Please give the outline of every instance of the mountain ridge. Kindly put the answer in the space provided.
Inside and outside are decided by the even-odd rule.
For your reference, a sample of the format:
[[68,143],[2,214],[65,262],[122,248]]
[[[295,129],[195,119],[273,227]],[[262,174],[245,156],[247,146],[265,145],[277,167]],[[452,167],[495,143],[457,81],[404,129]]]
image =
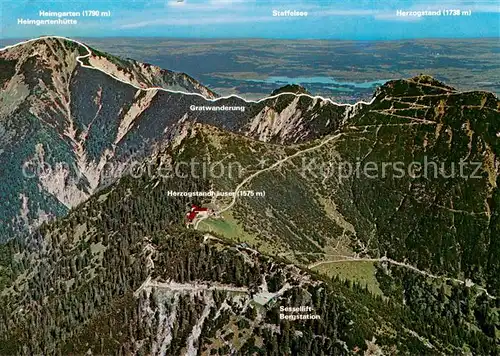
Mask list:
[[[133,161],[140,161],[169,141],[186,119],[214,125],[261,141],[281,143],[298,143],[333,133],[375,103],[411,93],[417,98],[399,98],[398,101],[412,101],[436,92],[462,95],[446,85],[428,77],[421,76],[405,80],[390,81],[378,88],[370,102],[359,102],[355,104],[340,104],[326,98],[311,95],[298,86],[292,86],[255,101],[242,99],[235,95],[221,98],[203,86],[181,78],[177,85],[184,85],[184,92],[167,88],[178,79],[172,72],[129,60],[124,60],[96,51],[79,42],[62,37],[49,36],[30,40],[4,48],[0,53],[0,65],[3,73],[0,79],[0,134],[3,141],[0,145],[0,161],[15,172],[9,185],[18,186],[21,180],[24,187],[6,194],[9,206],[19,206],[19,213],[2,213],[0,208],[0,217],[7,225],[16,226],[32,221],[37,224],[54,216],[59,216],[123,174]],[[220,104],[246,107],[245,112],[192,112],[189,107]],[[28,182],[20,168],[45,167],[49,173]],[[159,84],[167,87],[143,87]],[[199,92],[187,92],[194,87]],[[164,80],[165,73],[171,76]],[[110,166],[113,173],[109,178]]]
[[[0,220],[13,221],[14,238],[0,247],[0,336],[0,354],[232,354],[391,354],[494,354],[498,348],[498,318],[500,229],[499,206],[500,101],[484,91],[460,93],[426,76],[388,82],[377,91],[369,104],[340,105],[305,95],[285,93],[259,102],[247,102],[234,97],[205,100],[202,94],[189,95],[157,89],[140,89],[140,82],[163,80],[149,75],[160,73],[131,62],[117,62],[124,70],[112,69],[119,80],[104,72],[76,64],[81,49],[61,40],[19,52],[22,63],[11,63],[15,56],[0,60],[9,75],[0,85],[0,116],[0,164],[10,174],[2,173]],[[375,176],[341,175],[341,164],[401,162],[407,165],[424,161],[427,156],[442,164],[447,175],[451,165],[461,160],[483,163],[476,180],[459,177]],[[184,163],[192,161],[240,163],[243,175],[205,176],[199,164],[190,173]],[[169,192],[241,191],[265,194],[214,198],[174,196]],[[280,307],[310,307],[320,319],[288,320],[280,316]],[[220,213],[187,226],[185,218],[191,204],[210,207]],[[245,112],[192,112],[190,106],[245,105]],[[56,172],[27,180],[18,167],[38,167],[46,164]],[[183,175],[163,176],[162,171],[177,165]],[[30,226],[28,239],[14,229]],[[104,53],[96,63],[116,61]],[[147,174],[134,175],[131,166]],[[138,87],[125,82],[130,75]],[[41,211],[55,216],[43,220]],[[114,166],[117,176],[106,175]]]
[[[0,353],[22,353],[27,340],[32,340],[24,353],[48,353],[57,351],[98,354],[135,353],[155,354],[168,352],[172,355],[210,351],[225,355],[234,350],[249,354],[262,352],[316,354],[326,350],[332,354],[349,355],[368,349],[383,352],[461,354],[470,349],[480,354],[490,354],[495,348],[495,300],[485,299],[483,291],[451,281],[431,280],[409,269],[387,264],[382,258],[375,266],[385,299],[368,291],[361,285],[320,276],[304,267],[298,268],[287,260],[288,256],[278,257],[263,254],[235,239],[228,239],[224,234],[185,229],[183,218],[189,198],[168,196],[170,190],[193,191],[234,188],[234,180],[166,179],[156,175],[137,178],[126,176],[75,208],[65,217],[43,225],[27,246],[17,246],[15,241],[6,246],[13,251],[12,269],[0,296],[8,307],[0,311]],[[266,188],[269,201],[256,202],[258,206],[248,209],[250,198],[234,209],[249,234],[257,227],[265,235],[274,230],[279,236],[294,225],[292,245],[297,253],[316,247],[299,239],[303,235],[319,240],[329,230],[338,239],[355,237],[346,225],[345,235],[332,224],[343,217],[361,232],[365,221],[355,221],[345,208],[337,207],[338,216],[326,226],[322,206],[313,204],[316,189],[334,203],[341,203],[340,199],[325,194],[331,190],[331,178],[325,188],[321,184],[322,177],[311,180],[294,173],[294,161],[287,169],[277,170],[248,189]],[[194,129],[143,165],[182,162],[192,155],[210,157],[217,161],[226,153],[248,164],[248,175],[262,156],[274,161],[301,149],[258,141],[205,124],[186,121],[185,126]],[[279,318],[278,306],[291,307],[311,307],[321,318],[316,321],[287,321]],[[341,149],[347,141],[339,138],[338,142],[331,140],[314,156],[322,159]],[[376,143],[373,130],[363,132],[360,138]],[[262,212],[265,217],[252,227],[253,215]],[[360,136],[355,122],[347,135]],[[368,195],[371,190],[357,184],[352,187]],[[310,210],[288,211],[292,203]],[[381,128],[377,131],[379,139],[390,133]],[[461,308],[464,299],[471,311],[465,313]],[[314,189],[308,194],[302,194],[307,185]],[[306,142],[301,145],[314,147],[316,143]],[[434,332],[436,327],[444,327],[439,333]]]
[[[283,93],[276,97],[253,103],[249,103],[236,97],[218,97],[200,84],[193,84],[183,79],[177,84],[199,89],[199,93],[158,88],[144,89],[144,83],[166,85],[179,77],[174,76],[167,80],[161,79],[165,72],[136,62],[122,61],[106,54],[94,55],[84,44],[57,37],[46,37],[7,47],[0,52],[0,65],[3,73],[0,97],[0,131],[3,141],[0,148],[0,160],[14,171],[11,186],[18,186],[20,181],[32,186],[21,188],[15,193],[7,193],[9,204],[19,205],[20,214],[0,213],[8,225],[20,225],[30,220],[43,221],[56,212],[56,216],[86,199],[99,187],[109,183],[102,178],[107,166],[112,165],[118,177],[133,160],[140,160],[168,140],[178,123],[187,119],[209,123],[259,139],[293,142],[334,130],[348,117],[355,106],[336,106],[322,99]],[[222,115],[214,112],[194,112],[189,109],[194,105],[218,104],[248,106],[247,112],[227,112]],[[46,167],[50,173],[37,178],[37,186],[25,181],[25,167]],[[90,64],[81,63],[88,58]],[[207,92],[212,99],[204,97]]]
[[[8,50],[35,42],[49,40],[65,40],[82,47],[88,52],[78,56],[77,60],[82,66],[100,71],[111,76],[116,79],[133,86],[138,89],[149,90],[155,90],[153,89],[163,90],[174,93],[180,93],[188,95],[195,95],[200,93],[194,92],[178,91],[159,86],[159,87],[154,86],[146,87],[132,81],[128,81],[115,75],[113,71],[109,71],[104,68],[98,66],[99,63],[90,61],[85,64],[83,60],[95,57],[95,52],[97,52],[97,57],[107,57],[117,60],[117,58],[96,50],[77,40],[61,36],[43,36],[0,48],[0,52]],[[250,102],[257,103],[269,99],[273,99],[279,96],[293,94],[299,96],[306,96],[312,98],[317,98],[331,102],[333,104],[344,106],[354,106],[359,103],[363,103],[367,104],[368,102],[362,101],[353,104],[347,103],[339,103],[335,102],[330,99],[320,96],[312,95],[298,85],[289,85],[274,91],[270,95],[257,100],[248,100],[236,94],[227,95],[223,97],[217,96],[213,93],[202,97],[208,101],[212,100],[215,101],[225,99],[229,99],[233,97],[238,98],[246,102]],[[176,73],[168,70],[159,68],[147,63],[141,63],[144,67],[154,67],[161,71],[169,73]],[[139,63],[134,60],[127,59],[121,63],[122,65],[129,61]],[[291,91],[283,91],[284,88],[289,89]],[[179,74],[189,76],[184,73],[178,73]]]

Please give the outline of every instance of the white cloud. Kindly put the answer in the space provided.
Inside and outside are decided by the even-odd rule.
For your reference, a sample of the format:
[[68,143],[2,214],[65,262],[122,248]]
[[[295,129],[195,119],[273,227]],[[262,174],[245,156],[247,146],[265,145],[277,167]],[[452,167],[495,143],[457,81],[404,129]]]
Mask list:
[[[142,19],[131,18],[129,23],[122,23],[120,28],[125,29],[143,28],[150,26],[184,26],[222,24],[228,24],[268,22],[287,19],[273,17],[271,13],[273,9],[284,9],[284,7],[271,2],[266,3],[253,0],[206,0],[202,1],[192,0],[185,0],[181,3],[174,0],[169,0],[167,4],[168,9],[163,9],[147,14],[141,14]],[[408,3],[406,8],[404,2],[397,2],[398,8],[392,2],[391,6],[383,5],[377,6],[353,7],[325,6],[305,2],[295,4],[294,9],[309,12],[308,18],[338,17],[356,17],[369,16],[376,20],[383,21],[420,22],[426,17],[408,16],[397,16],[396,12],[398,9],[404,11],[414,11],[451,9],[472,10],[472,14],[482,12],[500,12],[500,7],[487,2],[483,3],[455,0],[443,0],[438,3],[431,3],[427,1]],[[292,6],[284,6],[288,9]]]
[[392,21],[411,22],[416,22],[420,21],[425,18],[423,17],[411,16],[397,16],[396,11],[393,11],[389,12],[382,13],[375,15],[375,19],[385,21]]
[[358,9],[344,9],[346,10],[338,9],[333,9],[329,10],[314,10],[310,11],[311,15],[318,16],[366,16],[375,15],[379,13],[380,12],[376,10],[366,9],[368,10]]
[[253,2],[252,1],[238,0],[211,0],[204,2],[193,2],[186,0],[179,2],[175,0],[171,0],[166,4],[170,7],[175,8],[181,8],[184,10],[215,10],[219,8],[231,8],[231,6],[235,5],[239,6],[246,5]]
[[242,4],[251,2],[252,1],[244,0],[210,0],[210,3],[216,5],[225,5],[238,4]]
[[166,4],[169,6],[178,7],[182,7],[186,6],[188,0],[180,1],[172,0],[174,1],[170,1]]
[[450,1],[445,0],[438,3],[430,4],[428,3],[416,4],[406,7],[402,6],[397,9],[393,9],[378,13],[374,16],[376,20],[389,21],[418,22],[429,16],[397,16],[396,10],[409,11],[436,11],[448,9],[454,9],[464,11],[470,10],[472,12],[472,16],[476,13],[496,13],[500,12],[500,6],[491,5],[491,4],[472,3],[469,1],[458,1],[454,0]]
[[496,13],[500,13],[500,2],[499,5],[495,6],[496,5],[485,5],[483,4],[473,5],[468,8],[464,8],[464,10],[468,10],[468,9],[472,10],[472,13],[477,12]]
[[197,25],[220,24],[238,23],[261,22],[267,22],[277,20],[280,18],[269,16],[238,16],[222,15],[220,16],[208,16],[201,18],[169,18],[143,21],[122,25],[120,29],[130,29],[141,28],[151,26],[190,26]]

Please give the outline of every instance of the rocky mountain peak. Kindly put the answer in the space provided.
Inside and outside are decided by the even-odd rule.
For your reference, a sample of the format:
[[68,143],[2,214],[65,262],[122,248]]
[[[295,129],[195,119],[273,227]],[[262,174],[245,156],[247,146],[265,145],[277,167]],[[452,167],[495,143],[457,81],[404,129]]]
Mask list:
[[282,93],[288,93],[303,94],[307,94],[311,95],[305,88],[299,85],[295,84],[289,84],[275,90],[271,93],[271,97]]

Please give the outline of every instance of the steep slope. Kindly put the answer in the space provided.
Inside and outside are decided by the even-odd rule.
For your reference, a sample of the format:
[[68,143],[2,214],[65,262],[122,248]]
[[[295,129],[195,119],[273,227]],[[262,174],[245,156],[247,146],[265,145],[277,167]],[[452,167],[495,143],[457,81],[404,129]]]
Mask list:
[[[187,74],[166,70],[150,64],[137,62],[132,59],[125,59],[101,52],[82,43],[61,37],[41,37],[3,50],[2,57],[4,61],[15,62],[20,65],[27,61],[32,63],[39,62],[47,69],[51,69],[54,74],[62,70],[69,76],[76,67],[77,63],[103,72],[121,81],[140,87],[150,88],[155,87],[192,93],[197,93],[211,99],[217,96],[214,92],[203,86]],[[12,72],[10,76],[4,77],[8,79],[16,72]]]
[[[86,353],[99,354],[139,353],[150,354],[248,354],[270,352],[276,354],[354,354],[360,352],[418,354],[495,354],[498,349],[498,248],[498,124],[498,99],[484,92],[458,93],[429,77],[387,82],[373,102],[347,121],[340,132],[300,144],[286,145],[260,141],[198,122],[182,121],[167,146],[157,150],[136,169],[70,212],[67,217],[41,226],[25,244],[15,239],[0,249],[0,303],[0,354]],[[417,169],[399,177],[395,166],[386,167],[386,175],[346,174],[337,167],[367,161],[381,167],[382,163],[403,162],[403,168],[426,157],[445,164],[438,175],[417,176]],[[336,266],[371,263],[373,283],[352,284],[345,276],[328,279],[310,270],[337,276]],[[191,203],[213,207],[219,215],[198,221],[186,228],[185,213]],[[312,307],[306,314],[318,315],[320,319],[288,320],[280,317],[282,307]],[[203,192],[219,190],[239,193],[229,197],[176,196],[173,192]],[[466,165],[462,176],[450,176],[451,162],[482,162],[480,169]],[[213,171],[202,163],[224,162],[237,171]]]
[[90,67],[98,69],[121,81],[129,83],[137,87],[144,88],[150,88],[154,87],[183,92],[192,93],[197,93],[208,99],[216,98],[217,94],[202,85],[193,78],[184,73],[169,71],[147,63],[141,63],[131,59],[122,59],[86,46],[89,55],[82,58],[82,63]]
[[[202,191],[209,188],[208,182],[199,179],[147,177],[137,179],[125,177],[71,212],[66,218],[42,226],[27,245],[12,240],[4,247],[0,266],[9,266],[0,295],[0,354],[146,354],[157,355],[234,354],[325,354],[344,355],[358,353],[368,349],[372,352],[422,353],[457,349],[445,341],[448,335],[438,336],[430,343],[412,328],[420,326],[411,312],[371,294],[360,286],[324,278],[296,267],[283,260],[277,260],[241,246],[232,246],[226,242],[184,227],[183,216],[188,199],[168,195],[170,190]],[[482,350],[492,350],[491,342],[479,335]],[[290,316],[311,315],[310,319],[285,319],[281,314]],[[302,308],[295,311],[286,311],[281,308]],[[173,153],[173,165],[177,162]]]
[[358,280],[411,311],[416,319],[427,321],[412,329],[436,346],[443,327],[450,329],[448,354],[466,352],[469,347],[479,354],[488,354],[482,347],[499,343],[500,264],[497,257],[500,252],[499,195],[498,188],[499,178],[500,102],[493,94],[482,92],[460,93],[428,77],[422,76],[407,80],[392,81],[382,87],[373,103],[347,122],[338,133],[300,145],[283,146],[250,140],[225,133],[216,128],[191,127],[180,147],[191,147],[180,152],[186,163],[198,156],[209,162],[225,162],[226,173],[220,177],[220,168],[214,169],[211,181],[213,191],[234,191],[237,197],[207,198],[206,202],[222,215],[196,222],[197,229],[245,243],[269,254],[282,256],[315,270]]
[[[299,145],[279,146],[228,135],[215,128],[198,130],[192,127],[183,145],[192,148],[183,154],[186,162],[199,157],[208,162],[226,162],[225,166],[238,168],[212,180],[214,190],[262,193],[254,196],[220,197],[211,201],[224,215],[229,228],[243,227],[255,240],[255,246],[261,244],[274,254],[288,252],[300,260],[315,262],[319,256],[338,255],[384,257],[408,262],[430,272],[468,279],[485,286],[496,295],[500,289],[500,266],[495,256],[499,250],[497,215],[500,117],[498,100],[491,93],[479,92],[459,93],[429,78],[419,77],[410,80],[392,81],[383,86],[373,103],[349,120],[338,133]],[[199,227],[220,232],[220,222],[215,219],[202,222]]]
[[[95,191],[118,178],[128,169],[168,142],[185,120],[203,122],[268,141],[293,142],[323,135],[338,128],[353,109],[348,106],[338,106],[319,98],[286,94],[256,103],[247,103],[236,97],[212,101],[206,99],[214,98],[215,94],[186,75],[163,70],[153,66],[116,58],[71,41],[58,38],[44,38],[7,49],[0,53],[1,78],[0,85],[0,165],[5,168],[0,174],[3,181],[0,205],[0,241],[26,231],[55,216],[60,216],[89,197]],[[210,107],[225,106],[241,107],[242,111],[212,111]],[[159,89],[144,90],[153,86]],[[195,110],[200,106],[204,111]]]
[[[153,83],[147,73],[138,76],[141,66],[121,59],[109,73],[79,65],[75,57],[86,55],[86,49],[69,42],[51,39],[33,56],[2,55],[0,137],[0,162],[2,166],[1,238],[7,238],[56,214],[68,216],[32,229],[29,240],[14,239],[0,249],[0,354],[136,354],[332,354],[378,353],[387,354],[498,354],[500,285],[499,180],[500,101],[487,92],[460,92],[427,76],[388,82],[377,91],[371,103],[344,106],[308,96],[301,87],[286,88],[260,103],[246,103],[235,97],[209,101],[197,95],[136,88]],[[309,307],[321,319],[292,321],[280,319],[280,307]],[[186,228],[185,215],[191,203],[214,208],[215,216],[199,219]],[[245,111],[192,111],[191,106],[245,106]],[[175,192],[188,193],[211,191],[233,193],[217,197],[175,196]],[[53,168],[31,178],[24,176],[38,166]]]

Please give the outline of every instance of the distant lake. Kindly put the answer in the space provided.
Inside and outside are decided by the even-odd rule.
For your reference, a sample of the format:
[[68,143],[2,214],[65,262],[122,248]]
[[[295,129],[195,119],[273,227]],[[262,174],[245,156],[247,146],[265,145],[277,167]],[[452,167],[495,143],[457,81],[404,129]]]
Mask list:
[[379,80],[373,81],[359,82],[339,81],[329,77],[317,76],[319,77],[297,77],[275,76],[271,76],[264,79],[245,79],[245,81],[256,82],[270,84],[281,84],[279,85],[288,84],[329,84],[331,85],[352,87],[362,89],[367,89],[371,88],[375,86],[379,86],[387,82],[389,80]]

